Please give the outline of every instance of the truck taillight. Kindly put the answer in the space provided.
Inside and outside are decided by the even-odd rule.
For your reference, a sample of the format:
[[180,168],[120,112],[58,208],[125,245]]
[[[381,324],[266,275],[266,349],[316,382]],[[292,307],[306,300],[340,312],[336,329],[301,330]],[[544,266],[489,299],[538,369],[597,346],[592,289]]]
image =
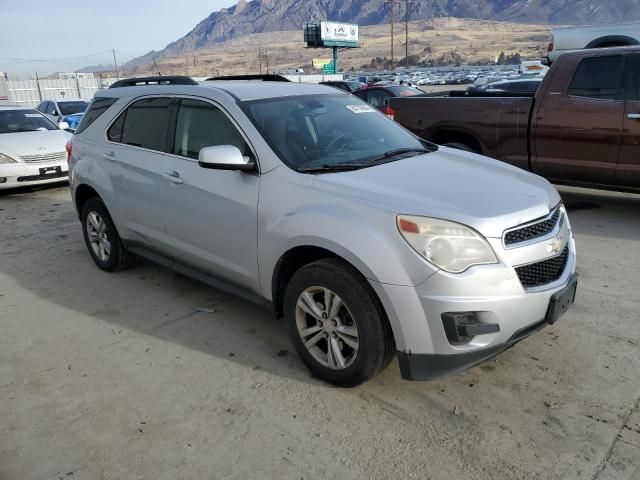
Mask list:
[[384,113],[387,117],[393,120],[394,120],[395,116],[395,112],[388,104],[385,108]]
[[548,52],[552,52],[554,48],[554,38],[553,35],[550,39],[547,49]]
[[69,163],[72,153],[72,142],[71,140],[66,143],[65,147],[67,155],[67,163]]

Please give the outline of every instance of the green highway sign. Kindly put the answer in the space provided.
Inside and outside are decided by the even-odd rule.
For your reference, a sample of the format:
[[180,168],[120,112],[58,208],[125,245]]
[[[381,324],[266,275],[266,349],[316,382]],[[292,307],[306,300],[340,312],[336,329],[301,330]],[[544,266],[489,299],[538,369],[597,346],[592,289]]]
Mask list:
[[334,72],[334,64],[332,63],[327,63],[329,64],[324,64],[322,68],[324,74],[333,74]]

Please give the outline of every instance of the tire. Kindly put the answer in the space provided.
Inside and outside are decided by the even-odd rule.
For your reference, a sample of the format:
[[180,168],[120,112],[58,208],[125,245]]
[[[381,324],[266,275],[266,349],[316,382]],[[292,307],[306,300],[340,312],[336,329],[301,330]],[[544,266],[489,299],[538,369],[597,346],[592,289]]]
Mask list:
[[476,150],[469,146],[465,144],[457,142],[449,142],[451,143],[446,143],[442,146],[444,146],[473,153],[478,153]]
[[96,196],[86,201],[83,207],[81,215],[84,239],[88,250],[96,265],[101,269],[108,272],[119,271],[132,265],[135,260],[135,256],[127,251],[103,202]]
[[[315,377],[338,386],[351,387],[364,383],[388,366],[395,352],[395,344],[389,324],[376,297],[360,274],[350,266],[337,259],[321,259],[303,267],[294,274],[286,288],[284,299],[284,314],[292,341],[298,353]],[[326,297],[335,308],[325,312]],[[333,345],[330,356],[329,344]],[[311,347],[305,346],[306,341]]]

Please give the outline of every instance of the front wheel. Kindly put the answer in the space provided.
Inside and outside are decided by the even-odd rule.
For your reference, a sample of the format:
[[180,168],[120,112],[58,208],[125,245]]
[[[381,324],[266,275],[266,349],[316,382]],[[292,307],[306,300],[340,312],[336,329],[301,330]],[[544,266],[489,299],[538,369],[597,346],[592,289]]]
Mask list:
[[287,287],[284,300],[284,311],[292,340],[300,356],[315,376],[330,383],[341,386],[356,386],[369,380],[388,365],[394,351],[394,343],[390,328],[377,300],[363,278],[351,267],[335,259],[323,259],[305,266],[295,273]]

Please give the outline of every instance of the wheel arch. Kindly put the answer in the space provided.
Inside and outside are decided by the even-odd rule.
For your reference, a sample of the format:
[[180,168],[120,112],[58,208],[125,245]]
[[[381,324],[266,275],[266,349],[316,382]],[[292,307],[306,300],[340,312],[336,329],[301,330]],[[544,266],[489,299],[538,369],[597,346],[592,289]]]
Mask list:
[[74,200],[75,206],[79,216],[82,214],[82,210],[85,204],[90,198],[97,197],[103,200],[94,188],[86,184],[81,184],[76,187],[75,191]]
[[593,40],[586,45],[585,48],[602,48],[618,46],[637,45],[640,44],[639,40],[632,37],[624,35],[607,35]]
[[476,153],[483,154],[484,148],[482,144],[475,135],[467,131],[453,127],[444,127],[425,133],[427,134],[421,137],[436,144],[443,145],[449,143],[460,143],[466,145]]

